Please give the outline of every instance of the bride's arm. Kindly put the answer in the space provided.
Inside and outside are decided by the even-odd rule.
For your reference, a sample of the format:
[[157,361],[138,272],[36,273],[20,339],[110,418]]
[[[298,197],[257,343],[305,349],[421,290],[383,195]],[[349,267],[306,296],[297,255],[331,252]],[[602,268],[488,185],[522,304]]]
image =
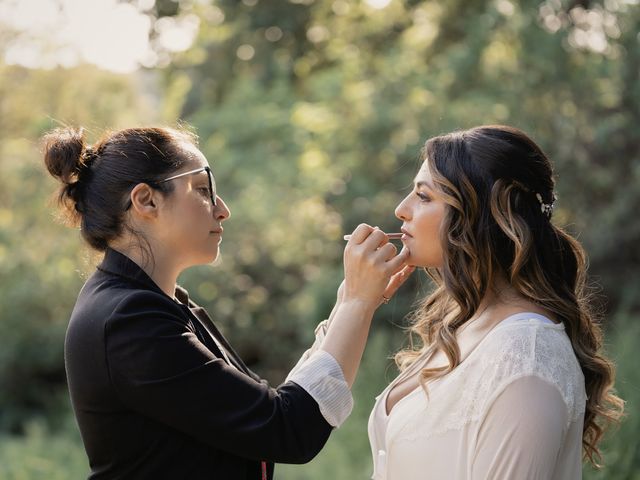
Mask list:
[[[545,380],[534,376],[527,376],[516,380],[507,386],[490,407],[480,426],[471,467],[471,478],[489,478],[499,480],[516,479],[546,480],[552,478],[559,453],[563,448],[569,422],[568,408],[558,388]],[[579,439],[573,448],[581,449]],[[579,454],[575,456],[579,463],[581,458]]]

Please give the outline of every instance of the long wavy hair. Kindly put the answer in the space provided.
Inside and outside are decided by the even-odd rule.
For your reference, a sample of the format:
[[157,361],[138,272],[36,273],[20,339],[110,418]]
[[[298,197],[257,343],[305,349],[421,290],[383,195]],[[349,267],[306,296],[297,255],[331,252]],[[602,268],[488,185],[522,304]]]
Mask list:
[[[455,332],[477,312],[481,301],[499,274],[503,276],[519,294],[550,312],[563,323],[584,375],[587,398],[582,442],[584,455],[596,468],[601,457],[598,445],[607,426],[618,421],[622,415],[624,403],[613,391],[615,372],[613,363],[606,358],[602,350],[603,336],[599,317],[593,305],[593,297],[587,285],[587,259],[583,249],[577,240],[551,222],[551,210],[541,208],[541,204],[552,205],[555,199],[552,166],[545,154],[526,134],[515,128],[503,126],[483,126],[436,137],[427,141],[422,153],[437,188],[446,205],[440,237],[444,257],[442,269],[426,269],[435,284],[435,290],[422,301],[410,317],[410,348],[396,353],[395,360],[402,371],[428,349],[443,351],[448,360],[448,366],[439,368],[426,368],[421,371],[420,380],[425,390],[427,381],[447,375],[460,363],[460,353]],[[413,340],[418,336],[421,347],[413,347]]]

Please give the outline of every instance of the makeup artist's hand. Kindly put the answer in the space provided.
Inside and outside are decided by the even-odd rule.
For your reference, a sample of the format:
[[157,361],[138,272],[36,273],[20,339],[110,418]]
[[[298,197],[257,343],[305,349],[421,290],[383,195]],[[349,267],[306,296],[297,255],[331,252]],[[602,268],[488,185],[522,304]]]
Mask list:
[[[415,266],[407,265],[400,271],[392,276],[382,296],[381,303],[386,303],[394,296],[396,292],[405,282],[415,270]],[[343,279],[338,289],[337,294],[336,305],[340,304],[344,296],[345,281]]]
[[353,301],[361,302],[374,309],[381,304],[385,297],[389,298],[406,279],[411,270],[404,270],[410,252],[405,248],[398,254],[395,246],[390,243],[386,234],[379,229],[362,223],[354,230],[344,252],[344,264],[345,274],[343,302]]
[[340,285],[337,292],[337,298],[336,303],[340,303],[344,297],[345,281],[346,280],[343,280]]
[[335,314],[337,309],[341,303],[344,297],[345,281],[343,280],[340,285],[337,291],[337,297],[336,302],[331,312],[326,325],[330,325]]

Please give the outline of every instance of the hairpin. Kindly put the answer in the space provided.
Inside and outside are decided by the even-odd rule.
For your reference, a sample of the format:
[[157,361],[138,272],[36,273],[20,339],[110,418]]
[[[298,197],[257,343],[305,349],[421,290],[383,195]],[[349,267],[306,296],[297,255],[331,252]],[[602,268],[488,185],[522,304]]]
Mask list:
[[557,201],[557,196],[554,194],[552,194],[552,202],[550,203],[546,203],[544,202],[541,194],[540,193],[536,193],[535,195],[541,206],[541,212],[545,214],[548,218],[551,218],[555,205],[556,199]]

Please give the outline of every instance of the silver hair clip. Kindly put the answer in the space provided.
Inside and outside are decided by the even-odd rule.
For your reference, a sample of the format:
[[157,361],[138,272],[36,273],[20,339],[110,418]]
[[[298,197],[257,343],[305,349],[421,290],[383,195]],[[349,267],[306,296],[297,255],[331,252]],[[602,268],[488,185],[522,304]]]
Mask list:
[[555,201],[557,200],[557,196],[554,194],[552,194],[552,199],[553,199],[551,203],[544,203],[542,196],[540,193],[535,193],[537,199],[541,205],[541,212],[545,214],[548,218],[551,218],[555,205]]

